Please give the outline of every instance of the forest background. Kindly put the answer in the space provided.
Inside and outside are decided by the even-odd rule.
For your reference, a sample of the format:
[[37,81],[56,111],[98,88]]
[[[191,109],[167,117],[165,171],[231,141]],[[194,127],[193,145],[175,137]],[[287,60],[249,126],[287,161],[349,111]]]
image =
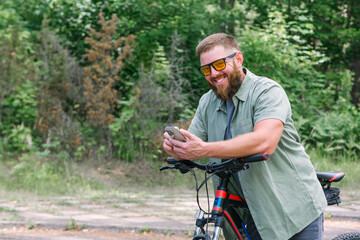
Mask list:
[[162,149],[162,136],[165,125],[176,125],[186,128],[194,114],[200,97],[208,90],[207,82],[198,71],[199,60],[194,50],[200,40],[212,33],[225,32],[234,35],[238,40],[245,59],[244,65],[256,74],[272,78],[283,86],[292,104],[293,118],[304,145],[318,171],[341,170],[346,172],[343,187],[355,190],[359,183],[360,123],[360,1],[354,0],[286,0],[177,0],[1,0],[0,5],[0,173],[1,189],[30,191],[39,194],[68,194],[84,189],[104,189],[104,184],[98,179],[108,179],[118,175],[117,186],[132,182],[143,186],[184,184],[185,179],[174,173],[159,174],[158,169],[166,155]]

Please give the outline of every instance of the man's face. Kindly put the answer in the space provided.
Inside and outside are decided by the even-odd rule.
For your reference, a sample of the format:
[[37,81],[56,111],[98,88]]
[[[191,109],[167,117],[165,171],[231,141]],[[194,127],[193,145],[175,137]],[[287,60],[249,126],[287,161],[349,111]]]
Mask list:
[[[226,65],[225,69],[218,71],[211,66],[211,72],[209,76],[205,76],[209,86],[214,92],[218,98],[225,101],[231,98],[238,90],[240,88],[243,77],[243,73],[239,69],[239,65],[241,70],[242,56],[241,52],[238,52],[241,54],[240,63],[238,59],[234,60],[237,56],[237,54],[234,58],[226,60]],[[200,55],[200,61],[201,65],[205,65],[215,61],[222,58],[226,57],[235,52],[235,50],[225,49],[221,46],[215,46],[212,50],[205,52]]]

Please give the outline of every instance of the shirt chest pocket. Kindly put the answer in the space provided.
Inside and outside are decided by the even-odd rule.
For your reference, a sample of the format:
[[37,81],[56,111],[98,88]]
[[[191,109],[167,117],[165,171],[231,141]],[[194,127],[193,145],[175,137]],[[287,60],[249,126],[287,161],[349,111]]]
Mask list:
[[253,124],[252,119],[248,118],[250,119],[239,119],[231,124],[231,132],[233,133],[233,137],[239,135],[251,132],[253,131]]

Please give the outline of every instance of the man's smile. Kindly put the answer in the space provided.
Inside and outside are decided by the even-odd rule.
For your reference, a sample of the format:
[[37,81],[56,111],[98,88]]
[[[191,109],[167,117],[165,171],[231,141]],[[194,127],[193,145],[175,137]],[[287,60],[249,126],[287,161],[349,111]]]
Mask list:
[[212,78],[212,82],[216,83],[214,84],[219,84],[223,83],[226,77],[224,76],[220,76],[222,77]]

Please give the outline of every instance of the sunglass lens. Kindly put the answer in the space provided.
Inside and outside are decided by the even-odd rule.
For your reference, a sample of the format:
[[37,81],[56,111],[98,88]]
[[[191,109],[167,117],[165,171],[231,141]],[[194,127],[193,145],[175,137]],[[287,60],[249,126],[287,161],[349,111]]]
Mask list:
[[204,66],[200,68],[201,73],[206,76],[210,74],[210,70],[211,71],[209,66]]
[[223,70],[226,66],[225,61],[222,59],[221,59],[217,61],[212,64],[214,68],[218,71]]

